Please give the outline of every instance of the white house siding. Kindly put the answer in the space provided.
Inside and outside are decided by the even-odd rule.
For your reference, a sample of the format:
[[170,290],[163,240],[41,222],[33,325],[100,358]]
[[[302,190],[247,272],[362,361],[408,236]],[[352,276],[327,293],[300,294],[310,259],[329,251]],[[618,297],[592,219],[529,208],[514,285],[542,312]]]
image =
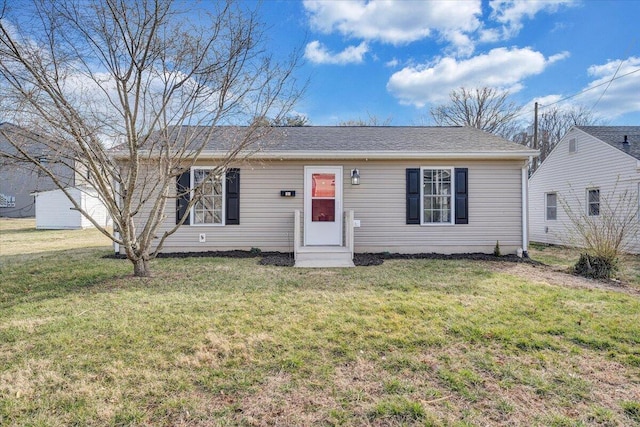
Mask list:
[[[492,252],[498,240],[503,253],[513,253],[522,246],[522,161],[363,161],[258,161],[240,165],[240,225],[218,226],[183,226],[165,242],[164,252],[204,251],[259,248],[264,251],[293,251],[293,210],[303,210],[304,166],[319,166],[338,165],[343,167],[343,197],[345,210],[354,210],[355,218],[361,222],[361,227],[355,229],[355,252],[391,252],[410,253],[433,252],[443,253]],[[437,225],[423,226],[406,224],[406,169],[423,166],[468,167],[469,225]],[[158,235],[175,224],[175,203],[172,199],[166,208],[167,222]],[[361,177],[361,185],[351,186],[350,170],[358,167]],[[297,195],[293,198],[280,197],[280,190],[295,190]],[[198,243],[201,232],[206,235],[206,243]],[[202,166],[214,164],[210,162],[199,162]]]
[[[599,188],[601,200],[614,192],[619,195],[626,191],[630,191],[637,200],[640,182],[640,164],[638,160],[578,129],[574,129],[566,135],[530,179],[529,185],[530,241],[552,244],[573,245],[576,241],[569,231],[569,217],[562,207],[561,199],[570,206],[572,211],[578,212],[582,209],[586,209],[586,188]],[[558,196],[557,220],[545,220],[545,193],[555,192]],[[636,239],[630,243],[631,252],[640,253],[640,242]],[[569,153],[569,141],[575,137],[577,144],[577,152]]]

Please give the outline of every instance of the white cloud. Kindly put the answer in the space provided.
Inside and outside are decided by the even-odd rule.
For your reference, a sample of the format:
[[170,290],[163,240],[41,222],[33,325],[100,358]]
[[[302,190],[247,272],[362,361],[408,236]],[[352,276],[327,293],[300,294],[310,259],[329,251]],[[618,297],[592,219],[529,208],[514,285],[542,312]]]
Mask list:
[[469,34],[480,28],[481,2],[477,0],[459,2],[435,1],[431,2],[375,0],[340,1],[304,0],[304,6],[308,13],[312,29],[328,34],[336,32],[348,37],[366,40],[375,40],[396,45],[404,44],[430,37],[441,37],[457,47],[459,42],[465,53],[469,51]]
[[566,59],[570,57],[570,53],[566,51],[561,52],[561,53],[553,55],[548,58],[548,63],[550,64]]
[[475,49],[475,41],[468,35],[461,31],[447,31],[445,34],[445,38],[451,42],[452,47],[448,50],[459,56],[467,57],[473,54]]
[[546,12],[551,13],[555,12],[562,6],[566,6],[576,4],[575,0],[490,0],[489,5],[492,10],[491,18],[502,25],[502,38],[507,39],[519,33],[523,26],[523,21],[525,18],[532,19],[540,12]]
[[413,67],[407,67],[393,74],[387,84],[387,90],[399,99],[401,103],[422,107],[429,103],[438,103],[447,101],[451,91],[462,86],[471,87],[489,87],[507,90],[513,93],[519,91],[522,87],[522,82],[525,78],[542,73],[548,65],[566,56],[566,54],[555,55],[550,58],[545,58],[543,54],[528,48],[517,49],[497,48],[486,53],[466,60],[459,61],[451,57],[440,58],[436,63]]
[[[473,55],[478,43],[496,43],[513,37],[520,32],[526,19],[533,19],[539,13],[555,13],[562,7],[574,5],[577,0],[491,0],[489,3],[490,13],[483,15],[482,0],[452,1],[417,1],[361,0],[342,1],[332,0],[304,0],[303,4],[312,30],[327,34],[338,34],[344,37],[368,42],[375,41],[398,46],[426,39],[430,39],[446,44],[443,52],[447,55],[459,57],[469,57]],[[312,47],[320,50],[308,54],[317,53],[316,58],[337,57],[318,45]],[[345,63],[350,61],[339,62],[337,60],[323,63]]]
[[593,112],[608,119],[612,119],[627,113],[640,113],[640,61],[640,57],[630,57],[625,60],[613,60],[601,65],[592,65],[588,70],[588,74],[595,79],[586,86],[586,92],[578,97],[578,101],[589,107],[593,108]]
[[314,63],[319,64],[337,64],[362,63],[365,55],[368,51],[368,46],[366,42],[362,42],[357,46],[350,46],[339,53],[331,53],[326,47],[316,40],[308,43],[305,49],[305,58]]
[[552,94],[552,95],[548,95],[534,98],[534,99],[531,104],[533,109],[533,106],[536,101],[541,107],[554,105],[562,100],[562,95]]
[[395,58],[394,58],[391,60],[386,62],[385,65],[386,66],[392,68],[394,68],[398,66],[399,65],[399,61]]

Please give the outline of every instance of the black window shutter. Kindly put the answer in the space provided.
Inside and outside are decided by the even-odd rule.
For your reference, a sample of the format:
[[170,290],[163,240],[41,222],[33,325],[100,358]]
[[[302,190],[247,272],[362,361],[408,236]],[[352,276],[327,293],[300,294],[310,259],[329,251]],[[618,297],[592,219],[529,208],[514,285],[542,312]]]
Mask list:
[[176,225],[180,222],[181,218],[186,215],[186,218],[183,225],[189,225],[190,221],[189,216],[189,212],[187,211],[187,207],[190,201],[190,171],[186,171],[177,177],[177,181],[176,192],[177,196],[176,201]]
[[240,225],[240,169],[227,169],[226,176],[225,203],[226,201],[226,225]]
[[406,224],[420,224],[420,168],[406,168]]
[[468,172],[468,168],[455,168],[455,224],[468,224]]

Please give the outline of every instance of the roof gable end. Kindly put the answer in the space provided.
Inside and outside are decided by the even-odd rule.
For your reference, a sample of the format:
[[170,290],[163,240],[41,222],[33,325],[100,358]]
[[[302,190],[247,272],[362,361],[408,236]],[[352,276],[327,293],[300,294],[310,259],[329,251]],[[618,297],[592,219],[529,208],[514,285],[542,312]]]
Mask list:
[[576,128],[632,157],[636,159],[640,160],[640,126],[576,126]]

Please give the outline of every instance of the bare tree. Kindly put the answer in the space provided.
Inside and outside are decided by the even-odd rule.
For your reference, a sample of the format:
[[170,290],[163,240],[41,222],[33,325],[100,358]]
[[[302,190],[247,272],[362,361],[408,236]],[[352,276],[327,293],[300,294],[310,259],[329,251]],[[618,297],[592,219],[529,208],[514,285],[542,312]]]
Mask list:
[[370,126],[388,126],[392,123],[392,118],[388,117],[383,120],[372,114],[367,111],[367,119],[362,119],[360,118],[347,120],[338,122],[337,126],[353,126],[357,127]]
[[[150,275],[148,262],[158,254],[167,238],[185,221],[186,215],[174,226],[164,229],[166,204],[176,198],[176,177],[191,167],[207,145],[220,136],[221,125],[246,124],[234,130],[233,144],[225,147],[227,155],[217,162],[217,174],[225,171],[229,163],[258,149],[272,128],[261,124],[265,117],[284,118],[298,97],[293,72],[300,54],[294,51],[287,61],[275,61],[265,48],[265,35],[256,10],[248,10],[246,4],[231,1],[206,3],[211,10],[188,10],[192,3],[167,0],[91,0],[80,2],[72,0],[33,0],[29,6],[4,2],[0,19],[0,90],[4,119],[38,134],[45,145],[48,158],[46,162],[32,149],[27,133],[7,134],[13,149],[4,155],[28,161],[53,180],[65,193],[73,205],[103,233],[120,245],[133,265],[136,277]],[[113,219],[115,232],[96,222],[71,195],[65,183],[54,174],[50,166],[54,162],[66,164],[98,194]],[[189,208],[198,199],[193,196]]]
[[[540,156],[533,162],[531,172],[535,171],[540,164],[546,159],[556,145],[573,126],[585,126],[603,124],[592,114],[590,110],[584,107],[578,107],[567,109],[560,109],[555,107],[547,109],[543,109],[538,118],[538,140],[536,148],[540,150]],[[519,142],[533,147],[532,136],[527,133],[525,138]]]
[[298,127],[309,126],[310,124],[309,118],[307,116],[300,114],[289,115],[284,117],[270,120],[270,125],[275,126],[294,127]]
[[522,108],[512,102],[508,102],[509,92],[486,87],[471,89],[463,87],[450,93],[450,102],[431,108],[430,113],[437,126],[470,126],[510,139],[516,132],[518,126],[514,120]]

